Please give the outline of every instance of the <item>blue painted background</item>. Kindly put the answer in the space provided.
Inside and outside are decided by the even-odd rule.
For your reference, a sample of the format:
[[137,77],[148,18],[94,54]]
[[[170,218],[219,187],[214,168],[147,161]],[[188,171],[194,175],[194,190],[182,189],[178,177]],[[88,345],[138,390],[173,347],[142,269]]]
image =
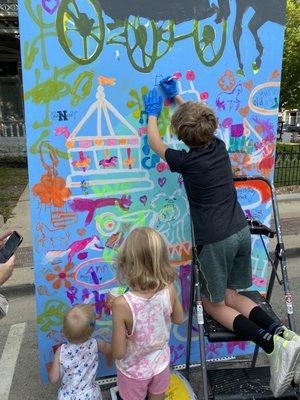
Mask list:
[[[73,305],[83,302],[92,302],[98,315],[96,335],[109,340],[111,331],[111,318],[105,304],[106,291],[117,285],[114,279],[114,259],[119,245],[133,227],[141,225],[152,226],[162,232],[169,244],[171,259],[181,278],[178,289],[186,306],[189,265],[189,219],[184,189],[180,177],[169,172],[165,163],[158,160],[148,148],[145,133],[146,121],[143,117],[142,94],[153,87],[164,76],[173,74],[177,77],[183,97],[205,102],[216,110],[219,120],[218,134],[225,142],[230,153],[234,174],[258,174],[272,179],[273,172],[283,37],[284,30],[282,17],[278,23],[268,20],[268,4],[258,11],[248,7],[243,17],[240,45],[243,68],[239,65],[233,41],[234,26],[236,19],[236,2],[230,1],[230,15],[217,25],[215,15],[197,22],[192,19],[175,25],[168,21],[151,22],[144,18],[137,19],[131,15],[128,20],[117,23],[103,13],[105,36],[102,50],[94,61],[89,60],[98,42],[91,38],[85,60],[76,61],[76,57],[84,57],[84,41],[77,30],[78,10],[89,18],[94,28],[91,32],[97,36],[99,32],[95,2],[77,0],[77,10],[72,1],[51,0],[47,1],[26,0],[19,5],[30,185],[32,225],[34,249],[38,339],[42,379],[46,382],[46,365],[52,361],[55,348],[64,341],[61,330],[63,312]],[[239,198],[246,213],[270,225],[270,197],[261,187],[239,187]],[[96,99],[97,90],[103,89],[107,100],[128,121],[130,127],[109,113],[115,137],[109,143],[109,130],[104,117],[100,131],[95,113],[78,132],[73,132]],[[261,245],[253,238],[253,287],[264,291],[267,274],[267,262]],[[250,353],[252,347],[248,343],[239,342],[226,344],[207,344],[207,356],[211,359]],[[172,328],[171,350],[173,364],[184,364],[186,325]],[[260,69],[255,61],[258,54],[254,37],[247,25],[257,12],[266,16],[266,21],[258,31],[263,50]],[[183,146],[170,134],[168,123],[173,107],[166,103],[160,118],[160,133],[171,147],[179,148]],[[115,373],[101,358],[98,372],[99,376],[107,376]],[[165,39],[159,45],[161,58],[155,60],[153,33]],[[137,40],[144,45],[149,54],[144,67],[139,48],[134,46]],[[192,361],[199,359],[196,335],[192,352]],[[206,46],[204,61],[196,54],[195,45],[200,51]],[[134,64],[129,58],[126,43],[134,50]],[[108,78],[115,78],[115,82],[99,80],[100,76]],[[91,206],[95,207],[94,213],[87,218]],[[114,185],[110,183],[119,179],[124,181]],[[220,49],[223,33],[224,49]]]

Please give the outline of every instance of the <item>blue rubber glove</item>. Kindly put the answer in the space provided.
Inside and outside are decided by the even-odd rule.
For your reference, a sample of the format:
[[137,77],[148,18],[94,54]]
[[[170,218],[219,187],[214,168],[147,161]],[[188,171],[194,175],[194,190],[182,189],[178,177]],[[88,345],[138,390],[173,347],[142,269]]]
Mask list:
[[156,116],[156,117],[160,114],[162,107],[162,97],[158,95],[156,88],[154,88],[144,96],[144,99],[145,111],[148,116]]
[[168,76],[160,81],[160,85],[167,99],[171,99],[175,97],[178,93],[177,83],[175,79],[170,76]]

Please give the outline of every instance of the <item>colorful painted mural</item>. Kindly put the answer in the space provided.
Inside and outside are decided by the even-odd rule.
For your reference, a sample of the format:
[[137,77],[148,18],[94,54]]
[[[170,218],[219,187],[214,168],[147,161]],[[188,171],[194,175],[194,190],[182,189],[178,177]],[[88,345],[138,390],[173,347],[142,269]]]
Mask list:
[[[19,5],[31,200],[32,228],[34,248],[38,338],[42,379],[46,381],[46,369],[56,348],[65,341],[61,331],[63,313],[71,306],[83,302],[93,304],[97,315],[96,336],[110,341],[112,319],[105,300],[109,289],[116,286],[114,259],[121,244],[133,228],[146,225],[158,229],[168,242],[172,264],[178,272],[177,288],[186,311],[189,306],[189,285],[191,249],[188,206],[181,177],[170,173],[168,166],[151,151],[147,139],[146,117],[143,108],[143,96],[167,74],[177,78],[180,94],[186,99],[204,102],[216,109],[219,120],[218,136],[224,140],[230,154],[234,175],[257,174],[272,179],[273,174],[285,8],[285,2],[281,0],[260,1],[256,0],[222,1],[212,3],[208,0],[172,0],[144,2],[128,0],[25,0]],[[246,214],[270,225],[271,196],[259,183],[239,183],[237,187],[240,201]],[[252,238],[253,286],[264,292],[267,278],[267,260],[259,239]],[[250,343],[206,344],[209,359],[246,354],[252,349]],[[172,328],[171,348],[173,365],[185,362],[186,324]],[[159,119],[160,134],[170,147],[183,148],[168,127],[174,105],[166,101]],[[114,369],[101,360],[97,376],[114,375]],[[192,361],[197,361],[199,357],[195,331]]]

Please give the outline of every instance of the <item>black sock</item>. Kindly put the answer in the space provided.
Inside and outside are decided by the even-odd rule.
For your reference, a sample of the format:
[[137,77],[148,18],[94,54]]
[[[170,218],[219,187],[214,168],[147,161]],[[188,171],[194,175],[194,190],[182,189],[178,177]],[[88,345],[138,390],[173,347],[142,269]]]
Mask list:
[[269,333],[241,314],[240,314],[233,320],[233,329],[235,333],[243,339],[252,341],[260,347],[267,353],[271,353],[274,349],[273,336]]
[[283,328],[282,324],[280,324],[272,319],[260,306],[255,306],[251,311],[249,315],[249,319],[259,326],[264,329],[268,332],[273,335],[278,335],[283,336],[284,329]]

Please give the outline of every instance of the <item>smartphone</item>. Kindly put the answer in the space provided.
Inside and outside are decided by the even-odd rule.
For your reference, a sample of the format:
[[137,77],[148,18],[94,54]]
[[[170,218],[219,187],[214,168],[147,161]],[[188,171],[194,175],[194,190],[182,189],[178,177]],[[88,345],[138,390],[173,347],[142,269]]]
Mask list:
[[22,242],[23,241],[23,237],[19,235],[15,230],[8,238],[0,249],[0,263],[4,263],[9,260],[9,258],[13,255],[17,248]]

